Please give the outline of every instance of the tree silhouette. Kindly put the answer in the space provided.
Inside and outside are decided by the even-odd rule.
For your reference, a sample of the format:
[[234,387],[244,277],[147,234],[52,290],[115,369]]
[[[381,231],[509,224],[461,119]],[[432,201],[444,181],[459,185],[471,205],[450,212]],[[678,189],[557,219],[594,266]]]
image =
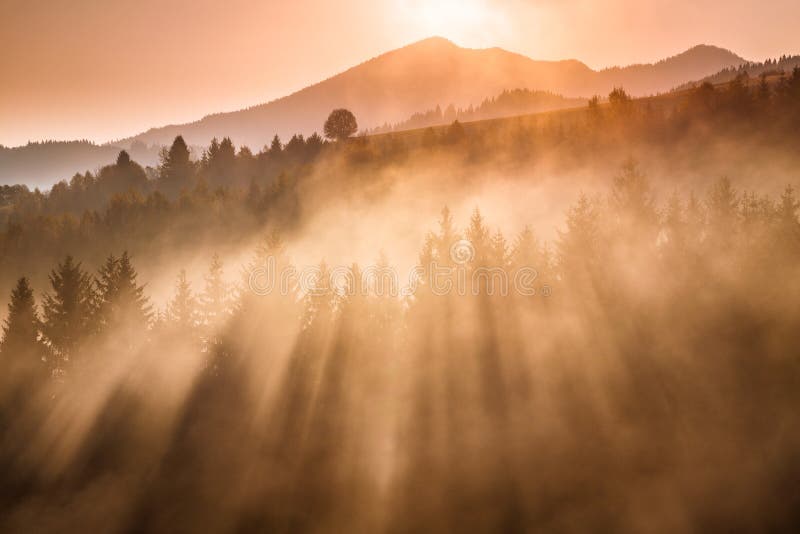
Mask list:
[[330,139],[334,139],[339,141],[347,139],[356,133],[358,129],[357,121],[353,113],[345,109],[337,109],[332,111],[325,123],[323,131],[326,137]]
[[214,254],[205,279],[205,288],[199,299],[200,303],[200,309],[203,332],[206,342],[210,346],[220,343],[220,331],[229,317],[230,307],[230,288],[224,279],[223,264],[218,254]]
[[632,159],[628,159],[623,165],[622,169],[613,180],[610,202],[611,206],[617,217],[617,221],[620,225],[633,232],[634,231],[642,237],[653,237],[658,221],[658,217],[655,202],[648,178],[640,169],[638,163]]
[[144,286],[139,286],[136,281],[137,275],[131,263],[128,253],[124,252],[121,258],[116,258],[111,254],[100,269],[95,280],[95,302],[97,326],[104,330],[114,330],[123,326],[136,325],[140,328],[145,328],[151,316],[151,310],[147,299],[144,295]]
[[465,237],[469,241],[474,252],[474,258],[469,259],[472,264],[479,267],[486,266],[491,255],[490,234],[485,224],[479,209],[476,207],[473,211],[468,228],[465,233]]
[[180,331],[188,333],[192,332],[196,327],[199,320],[197,306],[197,299],[195,298],[191,289],[191,285],[187,279],[186,271],[182,269],[177,277],[174,296],[167,306],[166,318],[169,323],[177,327]]
[[168,195],[174,197],[183,189],[191,186],[194,175],[194,167],[190,159],[190,152],[182,136],[177,136],[169,149],[161,152],[161,163],[159,167],[159,183],[162,190]]
[[150,319],[152,314],[148,300],[144,293],[144,286],[137,283],[138,275],[132,264],[127,250],[119,260],[116,276],[116,283],[118,292],[116,300],[116,306],[121,317],[127,322],[132,322],[138,327],[145,327]]
[[77,348],[90,332],[90,327],[92,300],[91,278],[82,268],[81,264],[75,262],[71,256],[67,256],[49,275],[52,291],[44,296],[42,332],[55,357],[54,367],[63,370],[75,354]]
[[462,141],[466,137],[466,133],[462,124],[456,119],[447,129],[444,139],[445,143],[450,144],[456,144]]
[[35,365],[42,365],[41,359],[43,355],[42,347],[39,341],[40,322],[37,313],[33,292],[27,278],[20,278],[11,294],[11,299],[8,305],[8,314],[5,320],[0,339],[0,355],[4,361],[15,360],[15,367],[22,366],[29,368]]

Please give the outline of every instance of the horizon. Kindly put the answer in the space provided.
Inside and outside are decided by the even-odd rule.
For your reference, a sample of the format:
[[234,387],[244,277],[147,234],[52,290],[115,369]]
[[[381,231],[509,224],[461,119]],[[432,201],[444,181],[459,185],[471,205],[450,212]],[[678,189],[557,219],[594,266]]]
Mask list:
[[[722,48],[753,62],[799,52],[789,32],[779,30],[800,15],[800,7],[786,0],[770,7],[769,13],[740,7],[720,11],[721,2],[676,6],[665,13],[662,6],[638,6],[623,0],[604,5],[601,12],[585,0],[566,6],[483,0],[469,0],[466,4],[449,1],[397,1],[379,6],[355,0],[337,9],[309,0],[294,6],[264,6],[241,0],[228,4],[222,13],[210,2],[193,3],[190,10],[180,0],[161,6],[146,1],[133,12],[122,6],[92,6],[86,1],[46,5],[9,2],[0,6],[0,48],[19,51],[0,58],[0,67],[9,81],[0,88],[0,145],[13,148],[29,142],[87,140],[102,146],[156,127],[195,121],[212,114],[234,111],[279,99],[385,53],[438,35],[465,49],[501,48],[539,61],[578,60],[594,70],[657,62],[703,44]],[[354,25],[358,30],[341,36],[331,20]],[[697,24],[683,25],[683,18],[691,16]],[[261,31],[266,20],[270,31]]]

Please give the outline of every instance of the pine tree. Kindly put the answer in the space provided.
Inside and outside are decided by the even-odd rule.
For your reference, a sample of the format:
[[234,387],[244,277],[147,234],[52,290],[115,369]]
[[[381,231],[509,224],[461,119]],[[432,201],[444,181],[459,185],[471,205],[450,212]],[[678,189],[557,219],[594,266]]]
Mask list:
[[39,339],[40,322],[37,313],[33,292],[26,278],[20,278],[11,294],[11,298],[8,308],[8,315],[5,320],[0,339],[0,356],[7,366],[11,360],[13,368],[33,369],[37,366],[42,366],[44,351]]
[[116,282],[118,292],[116,305],[119,315],[119,320],[138,330],[146,329],[152,316],[152,310],[147,298],[144,294],[144,286],[137,284],[138,275],[132,264],[127,250],[119,260]]
[[498,229],[492,237],[491,240],[490,266],[505,268],[509,267],[510,261],[507,242],[501,231]]
[[540,262],[540,254],[541,246],[534,233],[529,226],[525,226],[522,232],[516,237],[512,252],[512,265],[516,268],[527,267],[539,269],[541,267]]
[[168,195],[174,197],[178,195],[182,189],[187,189],[191,187],[194,175],[194,167],[190,159],[190,152],[182,136],[177,136],[174,141],[169,150],[163,151],[161,155],[161,163],[159,167],[159,179],[161,189]]
[[647,176],[640,170],[636,161],[630,158],[623,166],[621,171],[614,179],[611,197],[611,205],[617,217],[617,221],[621,230],[626,231],[634,231],[637,236],[642,238],[653,239],[657,228],[658,219],[655,202]]
[[42,334],[55,356],[54,366],[58,369],[63,369],[76,355],[76,351],[82,342],[90,332],[92,297],[91,278],[82,268],[81,264],[75,262],[70,255],[49,274],[52,292],[44,296]]
[[324,259],[318,266],[315,275],[314,279],[304,279],[308,286],[299,288],[305,292],[304,299],[304,309],[301,320],[301,324],[304,329],[316,329],[326,326],[330,320],[331,316],[336,304],[335,293],[330,283],[330,271]]
[[439,232],[435,239],[435,250],[434,259],[441,265],[451,265],[453,262],[450,254],[452,246],[458,241],[459,237],[454,228],[453,219],[450,209],[446,206],[442,209],[439,221]]
[[800,244],[800,222],[798,219],[798,209],[800,209],[800,203],[796,197],[794,190],[792,186],[787,186],[780,198],[777,207],[777,216],[779,228],[779,234],[785,246],[796,247]]
[[470,224],[465,235],[474,251],[474,257],[471,262],[478,266],[485,266],[489,260],[491,252],[489,233],[479,209],[476,206],[470,220]]
[[192,332],[196,327],[199,320],[197,306],[197,301],[191,289],[191,285],[187,279],[186,271],[182,269],[179,274],[175,286],[175,293],[172,299],[168,304],[166,314],[166,320],[172,325],[176,327],[183,332]]
[[708,237],[714,245],[725,247],[731,242],[738,229],[738,208],[740,199],[738,194],[727,177],[722,177],[713,184],[707,199]]
[[668,200],[666,210],[664,216],[664,224],[665,234],[667,241],[666,248],[674,253],[682,252],[687,242],[687,225],[685,209],[678,194],[674,193]]
[[600,256],[600,243],[601,239],[600,216],[595,203],[584,194],[581,195],[577,203],[567,211],[566,231],[559,231],[558,248],[558,262],[561,270],[567,277],[574,276],[582,278],[589,274],[597,267]]
[[224,267],[219,255],[214,254],[205,279],[205,287],[200,299],[201,320],[207,343],[212,345],[217,343],[220,329],[224,326],[230,311],[230,290],[228,285],[224,280]]
[[118,280],[119,260],[113,254],[108,256],[106,260],[99,270],[97,275],[94,280],[95,288],[92,305],[93,311],[93,326],[99,330],[107,328],[111,320],[111,304],[116,300],[119,289],[118,286]]
[[151,308],[144,294],[144,287],[137,284],[137,274],[132,264],[128,253],[124,252],[122,256],[118,259],[111,254],[101,268],[95,281],[95,323],[98,328],[105,331],[114,331],[120,328],[145,330],[152,316]]
[[283,149],[282,144],[278,135],[276,134],[273,138],[268,153],[274,157],[278,157],[282,155]]
[[760,78],[758,89],[758,99],[763,103],[769,102],[772,96],[772,92],[768,81],[766,73],[763,73]]

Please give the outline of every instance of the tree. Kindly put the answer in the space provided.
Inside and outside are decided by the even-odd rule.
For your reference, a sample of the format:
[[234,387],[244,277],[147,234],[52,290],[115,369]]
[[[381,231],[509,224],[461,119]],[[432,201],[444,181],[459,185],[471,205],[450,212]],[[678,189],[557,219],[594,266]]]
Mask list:
[[456,119],[447,129],[446,133],[444,137],[445,142],[449,144],[456,144],[462,141],[466,136],[466,134],[463,125]]
[[95,304],[98,326],[105,330],[115,331],[121,328],[132,329],[140,331],[147,326],[151,316],[151,309],[144,294],[144,287],[136,284],[137,275],[129,256],[126,252],[118,259],[110,255],[99,271],[99,275],[95,281],[96,291]]
[[779,236],[785,240],[785,244],[797,246],[800,241],[800,222],[798,219],[798,209],[800,209],[800,203],[797,199],[794,190],[791,186],[787,186],[780,198],[777,207],[777,215],[779,231]]
[[0,354],[7,363],[10,358],[14,360],[14,367],[22,367],[30,369],[38,359],[40,364],[43,353],[39,340],[39,332],[40,324],[36,309],[33,292],[27,279],[23,277],[19,279],[11,294],[11,300],[8,306],[8,315],[4,322],[0,344]]
[[590,121],[597,121],[601,118],[600,103],[600,99],[598,95],[594,95],[588,102],[588,106]]
[[203,325],[207,342],[212,345],[217,343],[219,329],[223,327],[229,313],[230,297],[230,289],[223,277],[223,264],[218,255],[214,254],[205,279],[205,288],[200,298],[200,303]]
[[147,191],[148,181],[144,169],[130,158],[129,154],[124,150],[119,153],[116,164],[106,166],[101,169],[94,184],[91,175],[84,176],[76,175],[70,185],[71,189],[82,189],[87,192],[94,188],[100,192],[101,198],[109,199],[114,195],[127,192],[131,190],[142,192]]
[[611,109],[613,113],[619,116],[625,116],[630,112],[632,104],[632,99],[622,87],[617,88],[615,87],[609,95],[608,98]]
[[76,349],[89,332],[92,298],[91,277],[83,270],[81,264],[75,262],[70,255],[49,274],[53,292],[44,296],[42,334],[55,355],[55,367],[60,368],[74,357]]
[[619,174],[614,178],[611,197],[611,205],[619,219],[618,221],[624,229],[637,229],[646,234],[654,230],[657,223],[657,216],[656,205],[647,176],[640,170],[637,161],[630,159],[624,163]]
[[709,222],[712,232],[717,232],[721,234],[726,234],[731,233],[734,229],[737,217],[737,208],[739,204],[739,196],[737,191],[733,187],[728,177],[724,176],[716,181],[712,186],[708,194],[707,205]]
[[185,270],[181,270],[178,276],[175,287],[175,293],[173,299],[168,303],[166,316],[169,323],[175,326],[180,330],[184,332],[190,332],[194,330],[198,322],[197,302],[192,292],[190,283],[188,282]]
[[94,281],[95,289],[93,305],[94,311],[94,323],[97,328],[104,328],[110,320],[108,316],[110,304],[116,299],[118,291],[118,282],[117,277],[119,261],[113,254],[108,256],[105,262],[100,268]]
[[566,231],[558,231],[559,237],[557,242],[558,256],[558,265],[566,278],[586,279],[598,265],[599,261],[601,245],[601,234],[600,215],[595,202],[589,199],[585,194],[581,194],[577,203],[568,210],[566,221]]
[[232,184],[236,169],[236,159],[235,148],[230,138],[226,137],[219,143],[215,137],[209,147],[204,153],[201,163],[202,177],[214,188]]
[[194,173],[194,167],[190,159],[190,152],[182,136],[177,136],[174,141],[169,150],[162,151],[161,158],[161,163],[159,167],[159,178],[161,187],[168,195],[175,196],[183,189],[190,186]]
[[470,224],[465,233],[466,239],[470,242],[474,256],[470,261],[476,266],[485,266],[490,256],[490,236],[489,231],[486,227],[482,216],[477,206],[474,210],[470,220]]
[[124,324],[141,329],[146,327],[152,315],[151,308],[144,293],[144,285],[137,285],[137,274],[127,252],[124,252],[119,260],[116,281],[117,288],[116,309],[119,321],[124,321]]
[[356,119],[351,111],[344,109],[335,109],[329,116],[324,125],[324,133],[327,138],[341,141],[347,139],[357,132],[358,128]]
[[452,265],[453,260],[451,257],[451,248],[460,238],[454,227],[453,217],[448,207],[444,206],[441,212],[439,220],[439,233],[435,236],[434,243],[434,258],[440,265]]

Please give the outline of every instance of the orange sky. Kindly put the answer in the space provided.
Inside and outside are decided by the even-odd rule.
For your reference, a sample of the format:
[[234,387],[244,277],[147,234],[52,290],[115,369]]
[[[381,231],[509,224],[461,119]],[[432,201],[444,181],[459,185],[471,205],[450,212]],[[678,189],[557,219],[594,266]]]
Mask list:
[[627,0],[257,0],[0,0],[0,143],[10,147],[32,140],[85,138],[100,142],[136,133],[152,126],[192,120],[211,112],[236,109],[279,97],[383,52],[431,35],[441,35],[467,47],[499,46],[540,59],[578,58],[593,67],[658,60],[700,43],[720,45],[754,61],[800,50],[796,24],[800,17],[800,1],[657,0],[646,2]]

